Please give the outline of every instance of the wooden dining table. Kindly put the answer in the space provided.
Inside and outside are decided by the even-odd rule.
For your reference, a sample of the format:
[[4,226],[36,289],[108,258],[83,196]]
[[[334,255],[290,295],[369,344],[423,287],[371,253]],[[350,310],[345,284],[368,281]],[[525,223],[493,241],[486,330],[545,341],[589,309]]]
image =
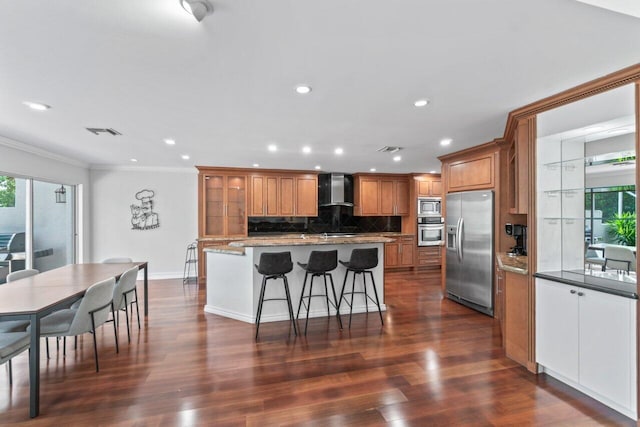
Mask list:
[[144,315],[148,316],[148,281],[147,262],[135,262],[131,263],[105,264],[92,263],[88,264],[72,264],[8,283],[0,286],[0,320],[23,320],[28,319],[30,323],[30,343],[29,366],[30,390],[30,417],[39,416],[40,360],[40,319],[45,316],[57,310],[69,307],[72,303],[81,298],[90,286],[100,281],[114,277],[118,279],[124,272],[133,267],[137,267],[144,272]]

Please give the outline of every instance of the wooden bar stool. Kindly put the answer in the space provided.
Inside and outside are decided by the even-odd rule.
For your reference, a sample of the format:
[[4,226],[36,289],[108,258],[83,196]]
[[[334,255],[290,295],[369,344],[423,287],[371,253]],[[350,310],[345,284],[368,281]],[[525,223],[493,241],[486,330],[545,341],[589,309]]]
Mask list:
[[[365,299],[366,310],[368,314],[368,301],[369,299],[377,305],[382,326],[384,324],[379,301],[374,277],[371,269],[377,267],[378,263],[378,248],[368,248],[366,249],[353,249],[350,258],[349,262],[341,261],[339,262],[347,268],[342,287],[341,294],[338,306],[338,311],[343,298],[350,308],[349,321],[349,327],[351,326],[351,322],[354,294],[364,294]],[[369,273],[372,282],[375,299],[374,301],[367,293],[367,287],[366,274]],[[355,292],[355,278],[361,273],[363,280],[363,291]],[[350,271],[353,273],[352,287],[351,292],[345,292],[346,283]],[[351,295],[351,302],[347,301],[346,295]]]
[[[257,341],[263,304],[266,301],[282,300],[287,302],[290,318],[293,325],[295,335],[297,335],[297,330],[296,323],[294,318],[290,294],[286,274],[292,271],[293,267],[290,252],[281,252],[277,253],[262,253],[260,256],[259,264],[254,266],[258,272],[263,275],[258,307],[257,311],[256,320],[257,325],[255,338]],[[266,285],[269,279],[277,279],[279,278],[283,279],[286,298],[264,298]]]
[[[342,324],[339,309],[339,304],[335,290],[334,283],[330,271],[334,270],[337,266],[337,250],[331,250],[329,251],[311,251],[307,264],[299,263],[297,264],[305,270],[305,276],[297,313],[296,320],[299,316],[301,307],[304,305],[306,310],[305,335],[306,335],[309,316],[311,297],[322,297],[326,298],[327,310],[327,316],[330,316],[329,305],[333,305],[336,310],[336,314],[339,324],[341,330]],[[313,278],[322,276],[324,280],[325,294],[313,294]],[[329,277],[333,294],[333,301],[330,301],[328,292],[327,277]],[[307,279],[310,274],[311,276],[310,286],[308,295],[304,295]],[[305,298],[307,301],[306,305],[304,302]]]

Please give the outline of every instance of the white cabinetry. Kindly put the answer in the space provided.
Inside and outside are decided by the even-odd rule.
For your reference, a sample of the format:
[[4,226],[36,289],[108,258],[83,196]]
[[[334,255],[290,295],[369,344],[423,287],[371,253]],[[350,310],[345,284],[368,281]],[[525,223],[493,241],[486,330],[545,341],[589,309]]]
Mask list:
[[636,300],[542,279],[536,279],[536,358],[543,371],[576,388],[628,416],[637,419],[636,390]]

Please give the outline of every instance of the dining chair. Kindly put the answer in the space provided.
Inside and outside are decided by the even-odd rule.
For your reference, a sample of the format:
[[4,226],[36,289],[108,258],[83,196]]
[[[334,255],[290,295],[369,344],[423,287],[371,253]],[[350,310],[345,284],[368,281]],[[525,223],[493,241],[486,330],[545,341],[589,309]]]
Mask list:
[[7,283],[18,280],[24,278],[30,277],[40,273],[40,271],[36,269],[23,269],[25,270],[21,270],[9,273],[6,277],[6,279]]
[[20,332],[0,332],[0,365],[8,361],[9,379],[10,386],[12,383],[12,370],[11,359],[29,348],[30,340],[30,334],[24,331]]
[[[110,278],[94,284],[87,289],[77,309],[62,309],[42,318],[40,322],[40,337],[56,337],[77,336],[86,333],[91,333],[93,338],[96,372],[99,372],[99,365],[97,348],[96,329],[107,321],[110,311],[114,317],[113,295],[115,284],[115,278]],[[119,351],[116,326],[114,321],[114,334],[117,353]]]
[[122,274],[114,287],[113,300],[114,309],[116,314],[113,320],[116,324],[117,328],[119,328],[119,314],[121,310],[125,310],[126,324],[127,328],[128,342],[131,342],[130,331],[129,308],[131,311],[131,323],[133,320],[133,303],[135,303],[137,312],[138,324],[140,330],[140,325],[139,310],[137,300],[137,296],[136,283],[138,271],[138,267],[133,267]]
[[600,256],[599,250],[591,249],[587,247],[585,255],[585,264],[588,264],[590,272],[593,269],[592,265],[596,265],[600,266],[601,270],[604,271],[604,266],[606,261],[604,257]]
[[[0,322],[0,332],[22,332],[26,330],[30,323],[28,320],[4,320]],[[27,269],[10,273],[6,278],[7,283],[23,278],[28,277],[35,275],[39,273],[39,271],[34,269]]]

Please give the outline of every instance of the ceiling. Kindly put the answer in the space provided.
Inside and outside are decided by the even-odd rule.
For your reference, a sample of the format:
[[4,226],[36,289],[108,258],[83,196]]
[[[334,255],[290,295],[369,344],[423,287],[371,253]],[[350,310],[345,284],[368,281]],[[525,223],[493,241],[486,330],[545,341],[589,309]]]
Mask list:
[[[540,0],[533,2],[506,0],[403,0],[391,3],[378,0],[256,0],[212,1],[215,12],[199,23],[182,9],[177,0],[111,0],[107,1],[25,0],[0,3],[0,144],[24,144],[92,166],[189,167],[196,165],[251,167],[256,162],[263,168],[312,169],[318,164],[325,171],[427,172],[441,169],[437,157],[503,136],[507,112],[565,89],[640,62],[640,19],[573,0]],[[43,112],[32,111],[21,104],[25,101],[43,102],[53,108]],[[123,135],[93,135],[86,127],[113,128]],[[375,150],[387,145],[405,147],[398,154],[380,153]],[[302,82],[312,86],[311,94],[299,95],[293,89]],[[413,102],[427,97],[430,105],[416,109]],[[438,141],[448,137],[454,141],[444,148]],[[174,147],[164,144],[164,138],[176,139]],[[277,144],[278,152],[266,151],[269,144]],[[304,145],[311,147],[310,155],[300,152]],[[343,155],[333,154],[336,147],[344,148]],[[399,154],[403,158],[395,163],[391,157]]]

